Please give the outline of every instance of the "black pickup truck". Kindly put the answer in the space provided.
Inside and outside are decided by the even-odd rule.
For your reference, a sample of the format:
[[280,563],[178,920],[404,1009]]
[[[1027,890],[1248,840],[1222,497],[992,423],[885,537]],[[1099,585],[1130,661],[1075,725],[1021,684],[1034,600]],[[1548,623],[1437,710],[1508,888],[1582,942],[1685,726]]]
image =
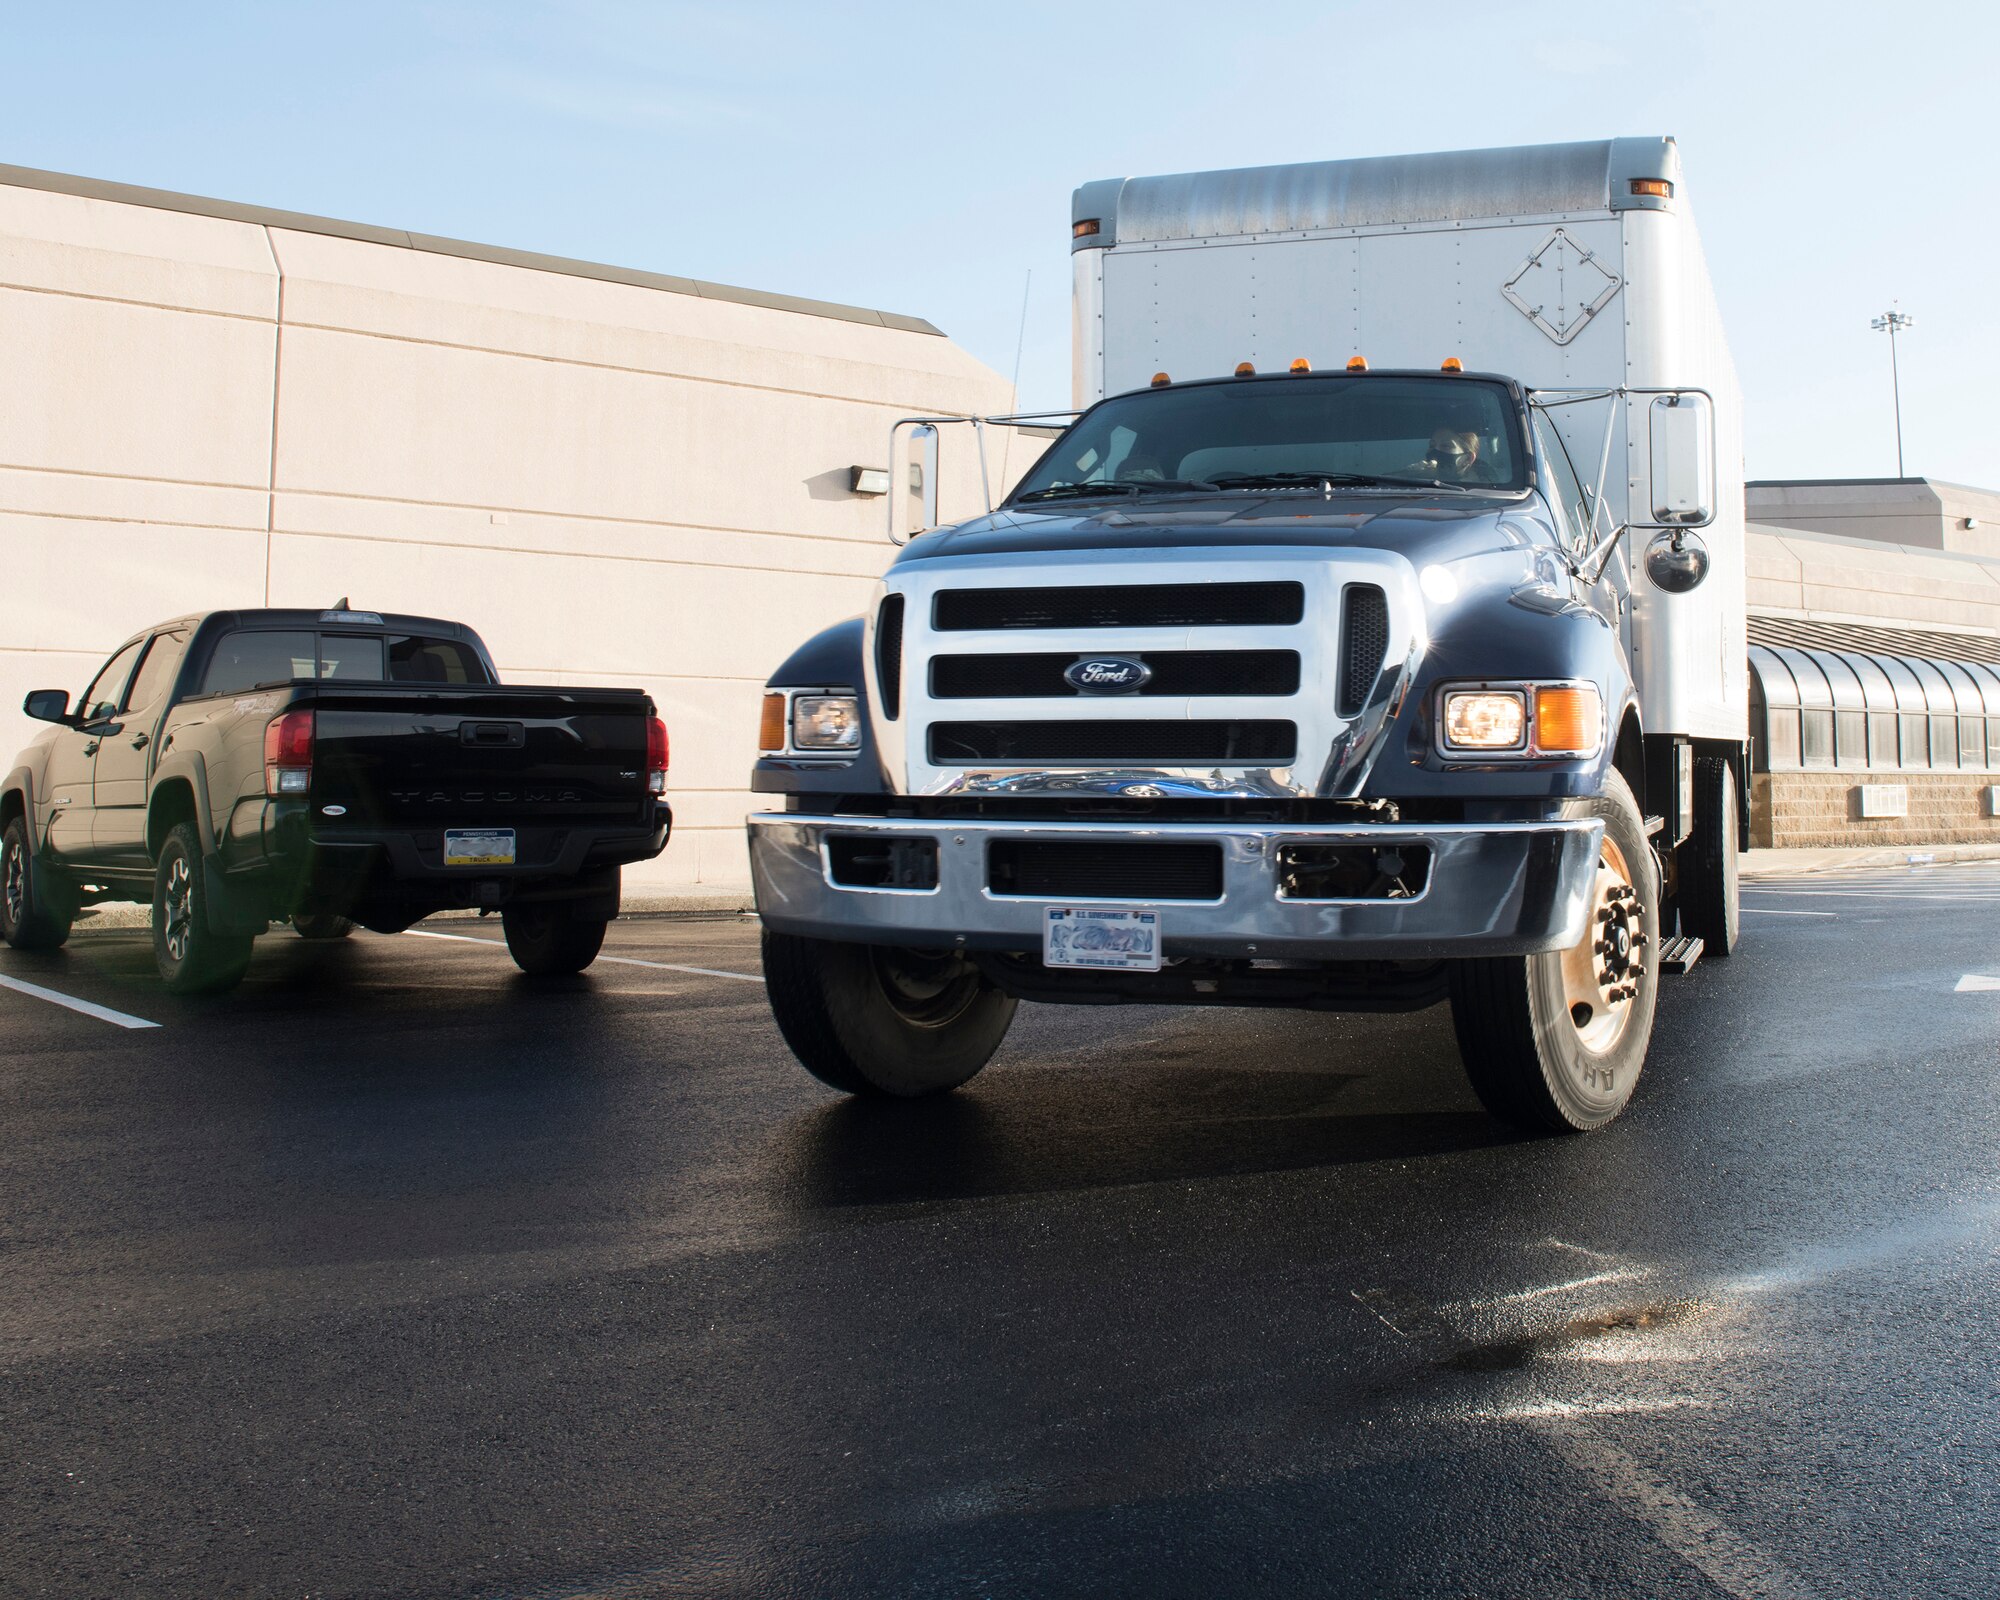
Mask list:
[[577,972],[594,960],[620,900],[620,865],[655,857],[668,841],[667,735],[648,696],[636,689],[502,686],[479,636],[457,622],[349,610],[345,601],[333,610],[244,610],[183,617],[140,632],[112,655],[72,710],[62,689],[28,694],[26,714],[51,724],[0,783],[0,936],[17,949],[59,948],[84,904],[151,900],[155,955],[163,981],[177,992],[228,987],[244,974],[253,938],[281,919],[309,938],[339,938],[355,925],[393,933],[442,908],[499,910],[513,959],[530,975]]

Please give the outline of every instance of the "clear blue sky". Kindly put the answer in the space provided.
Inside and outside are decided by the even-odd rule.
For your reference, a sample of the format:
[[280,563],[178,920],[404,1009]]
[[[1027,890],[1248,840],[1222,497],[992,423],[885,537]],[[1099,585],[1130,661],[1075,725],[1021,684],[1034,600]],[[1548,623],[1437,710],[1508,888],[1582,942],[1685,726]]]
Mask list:
[[1747,395],[1751,476],[1885,476],[1895,470],[1886,339],[1867,325],[1896,298],[1918,321],[1901,345],[1909,471],[2000,488],[2000,433],[1994,412],[2000,213],[1994,111],[2000,8],[1974,4],[1460,4],[1075,4],[932,5],[543,3],[112,4],[0,0],[0,160],[914,313],[933,321],[1003,374],[1013,370],[1025,279],[1033,272],[1020,396],[1027,406],[1068,403],[1068,193],[1081,180],[1127,174],[1634,134],[1677,135]]

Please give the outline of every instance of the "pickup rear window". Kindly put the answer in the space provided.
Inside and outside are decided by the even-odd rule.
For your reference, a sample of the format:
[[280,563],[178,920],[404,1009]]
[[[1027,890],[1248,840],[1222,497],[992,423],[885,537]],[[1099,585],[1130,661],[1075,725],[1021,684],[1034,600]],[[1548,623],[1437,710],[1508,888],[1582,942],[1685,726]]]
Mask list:
[[216,644],[203,677],[200,695],[228,694],[299,679],[483,686],[493,682],[476,652],[462,641],[428,636],[247,629],[225,634]]

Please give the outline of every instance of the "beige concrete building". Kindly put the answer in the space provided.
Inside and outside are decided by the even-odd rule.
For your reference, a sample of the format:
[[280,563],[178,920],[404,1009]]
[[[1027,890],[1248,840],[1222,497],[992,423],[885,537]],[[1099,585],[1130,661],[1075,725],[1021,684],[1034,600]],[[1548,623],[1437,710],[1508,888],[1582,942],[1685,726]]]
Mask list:
[[[628,891],[740,890],[748,881],[742,836],[761,682],[791,648],[826,623],[863,611],[887,556],[884,498],[851,491],[853,466],[885,467],[891,421],[908,413],[1004,413],[1009,385],[923,320],[3,166],[0,173],[0,763],[35,731],[17,708],[31,687],[81,689],[95,666],[134,629],[180,612],[237,606],[353,604],[461,619],[480,629],[510,682],[641,685],[653,695],[672,731],[677,834],[662,861],[628,872]],[[939,483],[945,515],[977,510],[980,478],[967,429],[945,429]],[[996,440],[996,488],[1028,465],[1033,446]]]

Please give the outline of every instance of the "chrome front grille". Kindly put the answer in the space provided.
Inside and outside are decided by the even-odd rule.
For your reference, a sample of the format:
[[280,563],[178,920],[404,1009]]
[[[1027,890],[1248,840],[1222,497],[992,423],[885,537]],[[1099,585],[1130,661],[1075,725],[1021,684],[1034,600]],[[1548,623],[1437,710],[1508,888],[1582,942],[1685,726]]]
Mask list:
[[[889,580],[904,606],[877,610],[873,692],[901,717],[878,721],[881,753],[900,790],[916,794],[1158,793],[1337,798],[1357,794],[1423,625],[1420,592],[1408,561],[1392,551],[1227,547],[930,559],[905,562]],[[1085,671],[1064,675],[1080,663],[1110,657],[1142,666],[1146,681],[1108,693]]]

